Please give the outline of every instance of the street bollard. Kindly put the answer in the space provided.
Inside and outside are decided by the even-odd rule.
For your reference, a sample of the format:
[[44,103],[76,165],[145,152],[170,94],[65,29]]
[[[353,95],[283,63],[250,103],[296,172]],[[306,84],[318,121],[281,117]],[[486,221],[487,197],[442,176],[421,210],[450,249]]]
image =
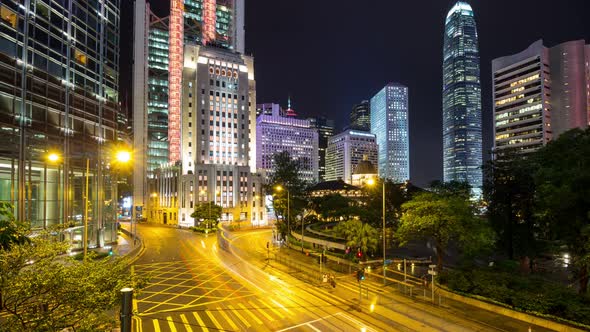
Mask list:
[[124,288],[120,290],[122,296],[120,318],[121,328],[121,332],[131,332],[132,316],[132,311],[133,289],[131,288]]

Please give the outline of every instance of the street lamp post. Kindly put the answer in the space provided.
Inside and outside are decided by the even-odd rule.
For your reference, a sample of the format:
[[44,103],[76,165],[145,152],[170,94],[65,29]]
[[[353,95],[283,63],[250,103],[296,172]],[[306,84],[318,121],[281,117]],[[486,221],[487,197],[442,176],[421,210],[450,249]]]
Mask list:
[[[86,156],[85,184],[84,207],[84,222],[83,229],[84,227],[83,242],[83,255],[84,259],[86,259],[88,248],[88,220],[89,198],[89,184],[90,162],[90,158]],[[131,158],[131,153],[125,150],[121,150],[116,152],[115,156],[115,160],[120,163],[127,163]],[[59,154],[54,152],[50,152],[47,156],[47,160],[53,163],[57,163],[61,159],[65,158]],[[65,201],[70,198],[68,194],[69,189],[64,184],[64,209],[67,205]],[[64,175],[64,181],[66,181],[67,175]],[[64,219],[64,225],[67,221],[67,219]],[[67,213],[63,213],[67,217]],[[99,185],[101,182],[99,179]],[[100,188],[98,191],[100,192]]]
[[[386,231],[385,222],[385,215],[386,211],[385,206],[385,179],[383,179],[382,186],[382,215],[383,247],[383,283],[386,284],[386,236],[385,229]],[[376,184],[375,180],[371,179],[367,180],[367,185],[372,186]]]
[[[289,244],[290,226],[290,193],[289,189],[285,187],[284,189],[286,190],[287,194],[287,241],[287,245]],[[279,185],[277,185],[276,188],[276,190],[280,192],[281,191],[283,190],[283,186]]]

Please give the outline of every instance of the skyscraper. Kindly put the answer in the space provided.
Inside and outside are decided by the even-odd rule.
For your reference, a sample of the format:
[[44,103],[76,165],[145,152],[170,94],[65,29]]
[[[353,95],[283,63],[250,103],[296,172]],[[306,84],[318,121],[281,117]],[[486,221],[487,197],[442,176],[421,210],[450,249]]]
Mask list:
[[538,40],[520,53],[495,59],[492,62],[494,93],[494,128],[495,132],[494,153],[498,157],[508,149],[524,154],[533,152],[569,129],[587,127],[589,122],[590,66],[587,60],[590,56],[590,47],[582,40],[566,42],[550,48],[545,47],[542,40]]
[[350,114],[350,129],[358,130],[363,131],[370,131],[370,105],[369,101],[365,100],[355,106],[354,105]]
[[[31,228],[44,228],[56,224],[83,224],[80,216],[84,214],[83,188],[85,184],[86,162],[89,166],[89,202],[93,208],[89,211],[89,243],[99,245],[102,240],[109,242],[116,240],[113,214],[107,212],[105,201],[112,199],[111,173],[106,166],[110,161],[109,147],[118,141],[118,119],[122,123],[119,112],[119,24],[120,0],[89,1],[75,0],[65,1],[3,0],[0,5],[0,140],[3,145],[0,149],[0,201],[14,204],[18,220],[30,222]],[[50,151],[62,157],[52,162],[46,158]],[[97,234],[100,229],[104,230],[104,237]]]
[[408,91],[407,87],[398,83],[389,83],[370,100],[371,129],[371,133],[375,135],[378,148],[378,169],[380,177],[386,178],[398,183],[404,182],[410,179],[409,140],[409,123],[408,114],[409,110]]
[[[254,196],[258,197],[261,189],[255,172],[256,152],[255,118],[256,93],[252,57],[244,56],[244,0],[196,0],[192,1],[170,0],[170,16],[161,20],[151,15],[144,0],[136,0],[136,9],[134,83],[134,116],[135,150],[141,154],[134,166],[134,206],[159,204],[148,212],[157,221],[191,226],[196,222],[190,215],[195,203],[213,201],[225,208],[223,218],[230,220],[249,220],[258,223],[263,219],[262,203],[254,203]],[[155,179],[148,184],[145,179],[153,175]]]
[[273,172],[274,165],[273,160],[274,154],[287,151],[292,158],[299,161],[300,165],[300,177],[310,183],[318,182],[318,131],[312,125],[309,120],[299,119],[280,115],[278,108],[274,108],[271,115],[263,114],[257,117],[256,121],[257,149],[257,155],[256,159],[257,169],[267,174],[267,176]]
[[319,116],[317,117],[312,117],[308,118],[312,127],[318,131],[318,178],[320,182],[325,181],[326,165],[326,156],[329,138],[333,136],[335,127],[333,120],[327,119],[324,117]]
[[167,163],[169,158],[168,148],[168,72],[169,26],[168,17],[160,18],[151,12],[149,13],[148,56],[148,89],[147,112],[147,143],[148,147],[147,154],[147,177],[153,178],[154,171],[163,164]]
[[373,165],[377,164],[377,146],[374,134],[366,132],[349,129],[330,138],[326,152],[326,170],[325,181],[342,180],[348,184],[352,184],[353,177],[360,162],[364,160],[368,161]]
[[474,194],[479,194],[482,184],[482,124],[480,74],[477,30],[473,10],[469,4],[459,0],[449,11],[446,18],[445,25],[443,56],[443,164],[444,182],[455,181],[467,182],[472,188]]

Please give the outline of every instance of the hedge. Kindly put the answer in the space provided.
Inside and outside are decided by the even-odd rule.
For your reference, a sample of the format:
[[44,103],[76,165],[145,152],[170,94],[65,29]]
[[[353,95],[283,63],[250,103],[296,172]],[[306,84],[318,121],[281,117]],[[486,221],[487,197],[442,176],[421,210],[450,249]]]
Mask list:
[[552,283],[535,276],[525,276],[509,272],[490,269],[474,269],[470,270],[449,270],[441,272],[438,282],[457,292],[485,298],[502,303],[511,308],[526,312],[554,316],[569,321],[577,322],[586,325],[590,325],[590,297],[586,295],[580,295],[573,289],[560,284]]

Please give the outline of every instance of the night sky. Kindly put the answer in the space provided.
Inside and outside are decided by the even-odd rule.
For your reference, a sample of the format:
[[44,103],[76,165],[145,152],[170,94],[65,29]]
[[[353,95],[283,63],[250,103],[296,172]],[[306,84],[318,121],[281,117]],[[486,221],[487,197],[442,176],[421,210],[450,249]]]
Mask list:
[[[404,1],[400,0],[367,0],[363,1],[341,0],[290,1],[280,0],[246,0],[246,53],[254,55],[258,103],[273,102],[286,105],[288,95],[292,96],[292,107],[301,115],[322,115],[335,120],[338,130],[347,125],[351,107],[362,100],[370,98],[388,82],[399,82],[408,86],[410,93],[410,146],[412,182],[420,186],[427,185],[430,181],[442,178],[442,47],[445,15],[456,1],[444,0]],[[491,63],[494,58],[520,52],[541,37],[548,47],[570,40],[584,39],[590,44],[590,0],[472,0],[479,36],[482,92],[484,143],[484,158],[488,157],[492,142]],[[121,67],[123,72],[121,82],[122,96],[131,96],[129,78],[131,74],[130,65],[132,17],[132,1],[122,1],[122,30]],[[169,0],[151,0],[152,9],[157,15],[168,16]]]

